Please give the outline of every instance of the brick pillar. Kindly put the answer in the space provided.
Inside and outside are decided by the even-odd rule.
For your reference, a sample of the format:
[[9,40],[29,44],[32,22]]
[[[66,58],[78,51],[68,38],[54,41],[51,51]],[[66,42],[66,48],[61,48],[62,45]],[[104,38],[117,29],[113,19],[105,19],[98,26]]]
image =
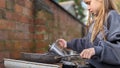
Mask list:
[[34,38],[36,46],[36,52],[41,53],[43,53],[47,51],[48,50],[48,46],[51,40],[49,40],[54,38],[49,38],[52,36],[49,36],[50,32],[49,33],[50,28],[48,28],[53,26],[51,26],[54,20],[53,19],[54,16],[53,15],[51,11],[51,8],[47,8],[50,7],[43,1],[45,0],[35,0],[35,22],[34,26],[35,24],[35,29]]

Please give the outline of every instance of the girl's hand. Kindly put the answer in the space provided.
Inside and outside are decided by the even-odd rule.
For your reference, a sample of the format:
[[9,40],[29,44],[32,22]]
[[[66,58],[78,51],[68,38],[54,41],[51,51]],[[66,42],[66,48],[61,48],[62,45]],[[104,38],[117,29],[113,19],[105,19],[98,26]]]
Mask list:
[[59,45],[63,48],[67,48],[67,42],[63,39],[59,39],[56,41],[58,44]]
[[95,56],[95,49],[93,48],[87,48],[89,49],[85,49],[80,53],[80,57],[86,59],[90,59],[94,54]]

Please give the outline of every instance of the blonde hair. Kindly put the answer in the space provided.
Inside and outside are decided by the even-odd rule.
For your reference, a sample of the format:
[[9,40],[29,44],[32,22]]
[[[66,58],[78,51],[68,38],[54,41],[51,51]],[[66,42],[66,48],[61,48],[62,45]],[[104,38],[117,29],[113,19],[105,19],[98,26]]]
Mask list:
[[[92,33],[90,41],[93,42],[95,39],[97,35],[100,31],[102,31],[104,35],[104,30],[103,26],[108,13],[110,10],[116,10],[116,7],[113,1],[114,0],[102,0],[102,6],[99,12],[98,11],[98,15],[94,18],[95,22],[94,26],[93,27]],[[88,26],[90,26],[92,21],[90,21],[91,19],[89,18],[91,18],[89,15],[88,22]],[[105,40],[105,35],[104,38]]]

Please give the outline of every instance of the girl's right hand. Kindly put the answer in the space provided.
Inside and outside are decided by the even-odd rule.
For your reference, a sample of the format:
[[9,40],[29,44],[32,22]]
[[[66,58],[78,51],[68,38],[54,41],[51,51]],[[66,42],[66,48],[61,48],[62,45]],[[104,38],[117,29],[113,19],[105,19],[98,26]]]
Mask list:
[[59,45],[63,48],[67,48],[67,42],[63,39],[59,39],[56,41],[58,44]]

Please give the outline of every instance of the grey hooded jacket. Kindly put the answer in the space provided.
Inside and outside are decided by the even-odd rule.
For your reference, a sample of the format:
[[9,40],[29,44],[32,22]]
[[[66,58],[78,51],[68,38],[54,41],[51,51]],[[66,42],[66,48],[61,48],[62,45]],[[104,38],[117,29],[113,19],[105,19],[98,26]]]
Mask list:
[[83,49],[90,48],[92,47],[95,48],[95,55],[89,60],[87,61],[91,64],[97,68],[120,68],[120,15],[114,10],[110,10],[112,11],[109,11],[107,19],[104,25],[105,34],[106,38],[106,40],[103,40],[103,36],[102,32],[99,32],[99,33],[93,43],[93,45],[90,41],[91,33],[91,27],[88,33],[84,38],[78,39],[74,39],[69,42],[67,42],[67,48],[70,48],[80,53]]

